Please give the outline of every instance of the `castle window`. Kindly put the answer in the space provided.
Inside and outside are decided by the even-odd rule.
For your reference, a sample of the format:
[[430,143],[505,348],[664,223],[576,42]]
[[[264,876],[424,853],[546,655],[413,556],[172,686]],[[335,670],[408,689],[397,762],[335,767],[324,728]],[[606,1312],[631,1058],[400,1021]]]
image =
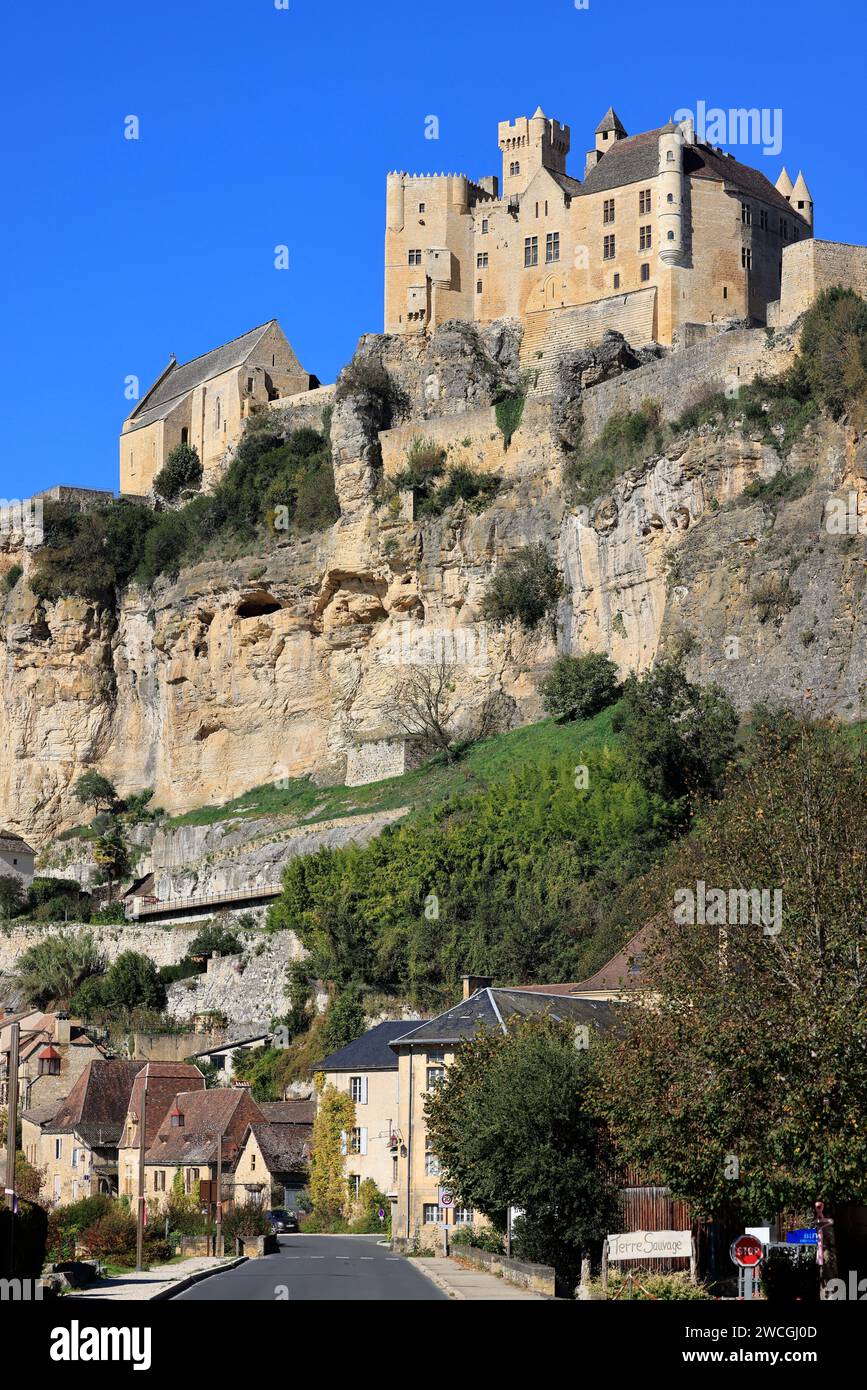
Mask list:
[[746,225],[751,225],[752,221],[752,213],[751,204],[742,201],[741,206],[741,215],[742,223]]
[[482,234],[487,234],[489,229],[489,219],[485,218],[482,221],[481,228]]
[[520,162],[515,161],[510,164],[510,176],[515,176],[520,174]]
[[544,207],[545,216],[547,217],[548,213],[548,202],[549,201],[545,200]]
[[478,280],[476,290],[479,295],[483,292],[483,284],[482,280]]
[[652,242],[652,226],[648,224],[640,227],[640,244],[639,249],[643,251],[650,249]]
[[649,215],[651,211],[651,190],[650,188],[639,191],[639,216]]
[[488,267],[488,253],[477,253],[477,269],[483,269]]
[[667,153],[667,162],[674,162],[674,153],[671,149]]
[[640,277],[641,282],[648,282],[650,279],[650,264],[645,262],[641,264]]
[[760,209],[760,229],[767,230],[768,226],[768,214],[766,209]]
[[667,234],[667,241],[675,241],[675,234],[673,230],[669,230]]
[[408,263],[410,266],[421,265],[421,249],[410,249],[408,253]]
[[219,430],[221,423],[221,402],[219,396],[216,401],[215,412],[215,421],[216,429]]
[[556,232],[546,234],[546,263],[558,262],[560,258],[560,234]]
[[608,260],[615,258],[616,250],[616,240],[615,235],[609,234],[604,237],[603,255],[603,259]]
[[746,247],[742,247],[742,267],[748,270],[751,269],[751,249]]
[[793,231],[793,238],[796,242],[800,239],[800,232],[796,227]]
[[603,224],[612,224],[615,220],[615,200],[611,198],[603,201]]
[[667,204],[673,204],[674,200],[674,196],[672,193],[668,193],[667,198]]
[[787,219],[781,219],[780,224],[780,230],[783,237],[786,241],[788,238],[788,224]]
[[187,427],[183,427],[181,431],[181,444],[187,444],[189,436],[189,431]]
[[616,290],[620,288],[620,273],[614,273],[613,278],[613,288]]
[[424,214],[426,211],[426,203],[422,202],[418,204],[418,210],[419,214]]
[[539,204],[540,203],[536,202],[535,207],[535,216],[538,220],[539,214]]
[[723,285],[722,295],[723,293],[723,298],[725,301],[728,297],[728,287]]
[[538,265],[538,237],[534,236],[525,238],[524,249],[524,262],[525,268]]

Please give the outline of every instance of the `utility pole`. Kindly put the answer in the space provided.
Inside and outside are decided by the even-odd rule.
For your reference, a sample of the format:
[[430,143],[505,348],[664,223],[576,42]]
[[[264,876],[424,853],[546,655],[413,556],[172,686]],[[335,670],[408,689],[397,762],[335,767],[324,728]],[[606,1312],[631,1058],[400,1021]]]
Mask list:
[[19,1047],[20,1025],[16,1022],[11,1025],[10,1046],[7,1079],[7,1132],[5,1193],[7,1205],[10,1211],[9,1236],[9,1279],[14,1278],[15,1272],[14,1265],[15,1220],[17,1214],[16,1171]]
[[222,1256],[224,1252],[222,1226],[223,1219],[222,1204],[222,1134],[218,1131],[217,1140],[216,1213],[216,1230],[215,1255]]
[[138,1192],[137,1215],[136,1270],[140,1272],[143,1268],[143,1245],[145,1214],[145,1188],[146,1116],[148,1069],[147,1064],[142,1073],[143,1082],[139,1121]]

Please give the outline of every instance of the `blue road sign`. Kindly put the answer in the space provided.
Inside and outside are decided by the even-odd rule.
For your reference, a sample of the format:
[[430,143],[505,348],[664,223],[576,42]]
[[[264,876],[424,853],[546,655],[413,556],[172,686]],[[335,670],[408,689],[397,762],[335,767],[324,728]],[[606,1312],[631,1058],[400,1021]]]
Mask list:
[[816,1245],[818,1242],[818,1233],[816,1229],[810,1228],[803,1228],[787,1233],[786,1240],[786,1244],[799,1245]]

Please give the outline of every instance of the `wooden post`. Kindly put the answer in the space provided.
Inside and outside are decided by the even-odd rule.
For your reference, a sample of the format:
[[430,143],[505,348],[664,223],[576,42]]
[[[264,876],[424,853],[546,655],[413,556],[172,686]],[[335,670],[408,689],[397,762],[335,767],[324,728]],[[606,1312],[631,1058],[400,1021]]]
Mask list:
[[694,1286],[698,1284],[697,1251],[697,1245],[694,1230],[691,1235],[690,1270],[690,1283]]
[[142,1073],[143,1082],[139,1121],[138,1189],[136,1250],[136,1270],[140,1272],[143,1268],[143,1245],[145,1210],[145,1198],[146,1106],[148,1070],[147,1064]]
[[609,1267],[609,1244],[607,1239],[603,1242],[601,1275],[603,1298],[608,1299]]

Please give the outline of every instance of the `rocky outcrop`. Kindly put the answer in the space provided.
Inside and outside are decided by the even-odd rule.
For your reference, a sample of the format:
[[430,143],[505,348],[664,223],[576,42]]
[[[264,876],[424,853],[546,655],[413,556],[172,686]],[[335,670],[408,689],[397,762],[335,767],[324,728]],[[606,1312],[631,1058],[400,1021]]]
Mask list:
[[[225,801],[251,788],[305,775],[320,783],[344,781],[351,749],[398,740],[393,706],[402,663],[447,644],[456,661],[456,696],[468,719],[492,692],[503,695],[516,723],[541,717],[538,683],[559,648],[547,631],[495,630],[481,622],[481,600],[492,572],[520,547],[540,541],[558,552],[568,587],[560,614],[559,650],[605,649],[625,670],[646,668],[660,650],[681,650],[693,675],[722,682],[742,707],[759,698],[813,699],[851,719],[861,714],[864,640],[864,536],[830,536],[823,527],[823,502],[835,490],[864,490],[864,446],[837,426],[812,427],[785,467],[808,478],[802,497],[741,504],[745,486],[775,476],[784,465],[776,449],[737,425],[724,435],[695,430],[618,480],[586,513],[572,507],[563,489],[562,412],[601,391],[617,409],[617,388],[654,371],[617,335],[567,360],[547,428],[535,403],[533,430],[489,451],[501,485],[492,503],[480,512],[459,501],[441,516],[414,520],[411,497],[384,498],[379,460],[382,425],[453,421],[454,457],[461,457],[462,423],[519,384],[520,328],[508,322],[481,330],[451,323],[430,338],[363,338],[357,359],[380,365],[335,404],[331,428],[340,518],[329,531],[310,537],[277,535],[255,555],[202,562],[147,592],[130,587],[112,613],[76,599],[40,604],[22,579],[0,602],[0,816],[40,845],[83,816],[70,791],[83,766],[97,765],[125,792],[154,787],[154,803],[172,812]],[[271,874],[280,838],[247,846]],[[195,883],[233,883],[229,858]],[[674,354],[660,368],[676,370]]]

